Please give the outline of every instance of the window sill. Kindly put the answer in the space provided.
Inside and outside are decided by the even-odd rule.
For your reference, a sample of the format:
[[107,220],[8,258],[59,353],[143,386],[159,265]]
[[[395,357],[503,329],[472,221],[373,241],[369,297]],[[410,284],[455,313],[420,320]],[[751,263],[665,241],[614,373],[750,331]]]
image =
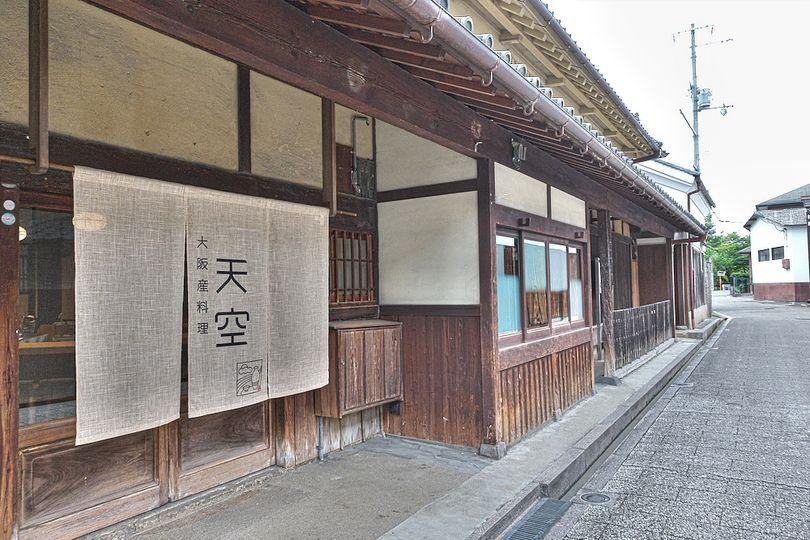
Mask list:
[[583,320],[572,324],[570,330],[549,336],[520,343],[512,344],[501,342],[498,357],[499,370],[503,370],[564,350],[586,343],[591,341],[591,330]]

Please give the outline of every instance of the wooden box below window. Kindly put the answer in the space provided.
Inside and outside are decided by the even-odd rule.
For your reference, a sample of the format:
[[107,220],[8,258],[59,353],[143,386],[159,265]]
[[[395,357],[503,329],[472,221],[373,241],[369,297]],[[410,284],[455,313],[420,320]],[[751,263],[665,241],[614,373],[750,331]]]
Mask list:
[[374,320],[346,320],[330,322],[329,385],[315,391],[315,415],[338,418],[347,414],[402,399],[402,381],[401,322]]

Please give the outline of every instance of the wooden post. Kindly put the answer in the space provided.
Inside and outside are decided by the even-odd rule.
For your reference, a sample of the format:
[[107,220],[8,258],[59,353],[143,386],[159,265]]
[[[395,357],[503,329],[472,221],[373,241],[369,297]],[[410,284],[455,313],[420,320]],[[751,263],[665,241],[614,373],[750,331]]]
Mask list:
[[[15,184],[4,183],[0,185],[0,213],[5,217],[0,227],[0,264],[0,540],[16,537],[17,511],[16,487],[18,476],[17,466],[19,413],[18,408],[19,393],[18,324],[19,280],[19,190]],[[15,223],[6,225],[13,217]]]
[[49,56],[48,41],[48,0],[29,0],[29,137],[29,143],[35,154],[35,163],[32,167],[32,173],[41,174],[46,172],[49,166],[48,121],[48,60]]
[[597,231],[595,248],[600,261],[600,271],[602,295],[601,302],[601,310],[603,334],[604,366],[602,375],[608,377],[613,376],[615,369],[614,331],[613,324],[614,287],[612,241],[612,231],[608,210],[597,209]]
[[238,157],[238,171],[250,173],[252,169],[252,149],[251,108],[251,87],[250,85],[251,73],[250,69],[240,63],[237,67],[237,115]]
[[276,462],[279,467],[286,468],[290,468],[296,465],[295,448],[295,396],[286,396],[274,400],[272,409],[275,413]]
[[[498,364],[498,348],[497,265],[495,254],[495,240],[496,228],[492,208],[494,201],[494,162],[487,159],[478,159],[478,221],[479,255],[480,324],[482,379],[483,442],[482,452],[499,457],[498,444],[503,438],[501,429],[500,380]],[[483,452],[485,444],[488,452]]]
[[322,98],[322,128],[323,198],[324,202],[329,202],[330,216],[334,217],[337,213],[337,188],[336,167],[335,120],[335,109],[334,104],[330,99]]
[[671,319],[671,337],[675,338],[676,310],[674,279],[674,273],[676,269],[673,262],[673,248],[672,239],[668,238],[666,240],[666,258],[667,284],[668,298],[670,302],[670,310],[669,315]]

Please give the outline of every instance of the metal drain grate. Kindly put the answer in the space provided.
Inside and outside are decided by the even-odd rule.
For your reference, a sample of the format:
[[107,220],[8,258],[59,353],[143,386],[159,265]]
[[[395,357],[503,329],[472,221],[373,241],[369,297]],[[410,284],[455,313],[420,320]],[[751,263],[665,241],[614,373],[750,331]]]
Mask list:
[[542,499],[519,521],[503,536],[504,540],[538,540],[543,538],[563,515],[571,505],[571,502],[548,498]]

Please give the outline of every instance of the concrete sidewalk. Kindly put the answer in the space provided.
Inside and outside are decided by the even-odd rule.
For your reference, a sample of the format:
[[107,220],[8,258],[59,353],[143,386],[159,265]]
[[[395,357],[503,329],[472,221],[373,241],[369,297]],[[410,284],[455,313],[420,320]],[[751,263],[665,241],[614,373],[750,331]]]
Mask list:
[[289,470],[271,469],[161,508],[95,534],[94,538],[148,538],[173,540],[207,538],[365,538],[471,538],[495,536],[541,496],[559,497],[568,490],[692,356],[703,341],[682,339],[673,341],[669,347],[631,367],[619,386],[597,385],[596,393],[565,413],[560,421],[549,424],[509,449],[507,457],[494,462],[475,454],[474,450],[391,437],[381,438],[329,455],[324,463],[313,463]]

